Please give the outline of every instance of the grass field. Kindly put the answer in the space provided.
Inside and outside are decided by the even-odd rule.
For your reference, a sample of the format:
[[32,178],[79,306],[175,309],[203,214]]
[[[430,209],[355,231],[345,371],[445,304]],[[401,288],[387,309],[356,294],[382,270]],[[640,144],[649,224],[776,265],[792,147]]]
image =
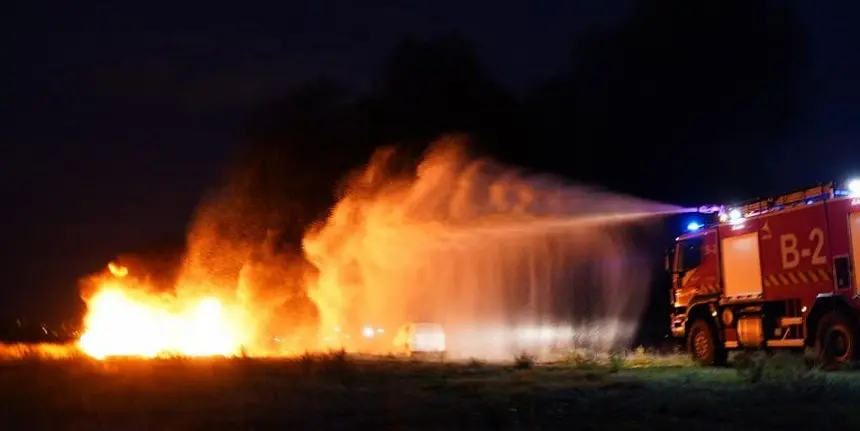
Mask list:
[[101,362],[81,358],[49,359],[33,356],[0,361],[0,414],[7,429],[399,429],[525,429],[550,428],[623,430],[628,429],[859,429],[856,401],[860,395],[860,375],[848,371],[824,373],[808,369],[800,358],[784,356],[740,359],[740,368],[705,369],[690,365],[681,355],[658,356],[635,352],[603,358],[578,352],[558,363],[536,364],[528,357],[519,357],[506,364],[488,364],[477,361],[435,363],[388,359],[360,359],[337,353],[291,359],[178,359],[152,360],[118,359]]

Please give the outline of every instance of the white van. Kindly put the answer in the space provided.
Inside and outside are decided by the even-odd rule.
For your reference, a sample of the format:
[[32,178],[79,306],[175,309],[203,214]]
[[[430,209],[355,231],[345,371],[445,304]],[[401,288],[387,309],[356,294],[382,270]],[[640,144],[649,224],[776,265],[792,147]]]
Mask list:
[[394,347],[396,352],[412,357],[419,357],[426,356],[444,358],[446,350],[446,338],[444,330],[440,324],[434,323],[409,323],[400,328],[394,338]]

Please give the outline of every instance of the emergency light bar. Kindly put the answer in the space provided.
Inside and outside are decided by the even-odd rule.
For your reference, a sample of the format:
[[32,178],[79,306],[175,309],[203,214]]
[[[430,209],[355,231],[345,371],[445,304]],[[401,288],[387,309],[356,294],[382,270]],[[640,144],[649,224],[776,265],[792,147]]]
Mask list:
[[718,214],[720,223],[737,223],[748,217],[759,215],[803,204],[808,204],[837,197],[845,197],[860,198],[860,178],[854,178],[844,183],[845,189],[837,189],[832,182],[827,183],[814,187],[779,196],[763,199],[758,199],[748,203],[730,207],[717,205],[705,205],[698,207],[698,212],[704,214]]
[[[833,182],[828,183],[784,195],[763,199],[759,199],[745,204],[728,207],[720,205],[702,205],[697,208],[697,212],[703,214],[718,214],[720,223],[739,223],[745,218],[804,204],[808,204],[836,197],[843,197],[860,198],[860,178],[854,178],[845,182],[845,189],[836,189]],[[692,231],[697,230],[703,226],[694,227],[692,222],[687,229]]]

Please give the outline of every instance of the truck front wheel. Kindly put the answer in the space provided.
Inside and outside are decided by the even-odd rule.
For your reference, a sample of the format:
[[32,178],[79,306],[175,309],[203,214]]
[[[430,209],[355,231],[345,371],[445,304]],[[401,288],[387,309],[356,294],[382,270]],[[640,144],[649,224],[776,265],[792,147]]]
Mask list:
[[713,327],[709,322],[703,319],[697,319],[690,327],[688,339],[688,350],[697,363],[708,366],[715,365],[725,365],[727,358],[727,353],[724,347],[720,344]]
[[816,352],[819,360],[824,365],[830,367],[836,366],[850,362],[856,359],[857,353],[856,344],[857,340],[856,333],[856,326],[853,321],[842,313],[833,311],[823,316],[818,325],[818,333],[816,339]]

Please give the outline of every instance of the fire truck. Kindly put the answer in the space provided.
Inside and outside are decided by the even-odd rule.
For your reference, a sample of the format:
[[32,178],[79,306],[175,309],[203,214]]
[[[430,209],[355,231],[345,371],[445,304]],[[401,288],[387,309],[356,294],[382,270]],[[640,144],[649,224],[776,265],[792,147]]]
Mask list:
[[666,267],[671,273],[671,331],[673,336],[686,342],[688,350],[697,362],[709,365],[725,364],[729,351],[740,349],[814,349],[822,363],[834,365],[858,359],[860,336],[860,274],[856,269],[860,264],[860,178],[839,186],[832,182],[781,196],[757,200],[743,205],[702,207],[699,212],[718,215],[710,226],[692,222],[686,233],[678,237],[666,256]]

